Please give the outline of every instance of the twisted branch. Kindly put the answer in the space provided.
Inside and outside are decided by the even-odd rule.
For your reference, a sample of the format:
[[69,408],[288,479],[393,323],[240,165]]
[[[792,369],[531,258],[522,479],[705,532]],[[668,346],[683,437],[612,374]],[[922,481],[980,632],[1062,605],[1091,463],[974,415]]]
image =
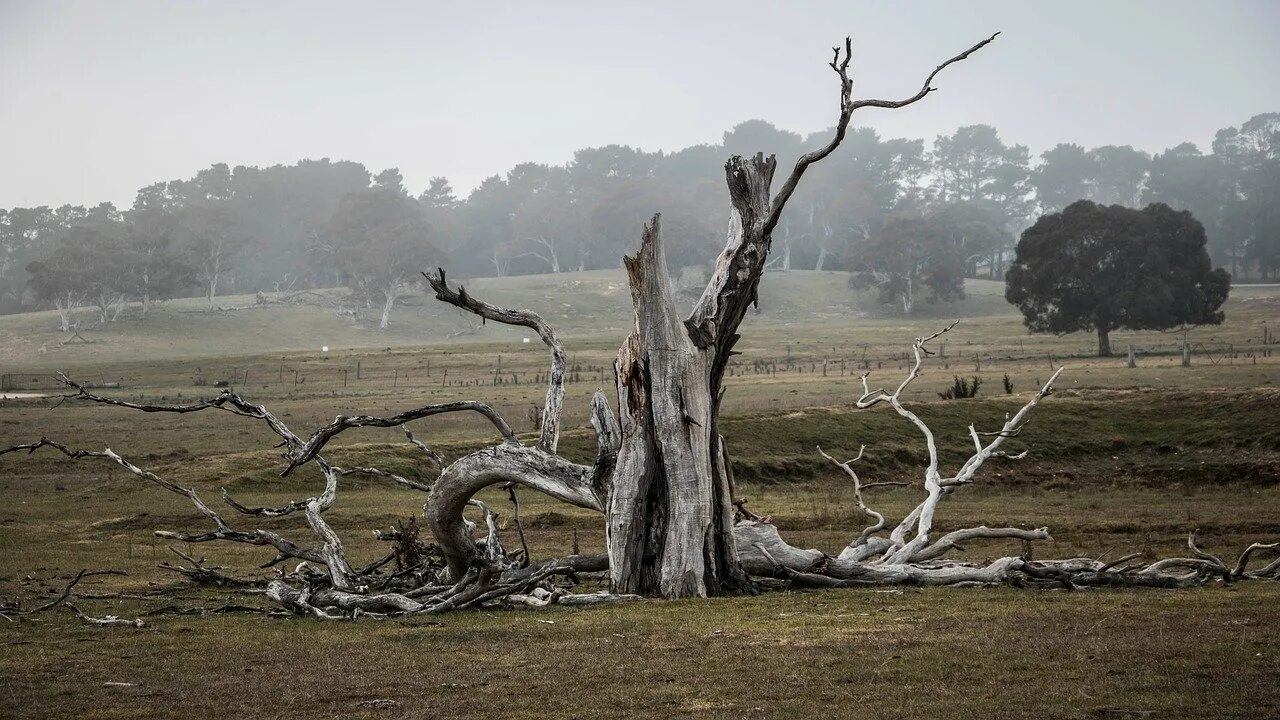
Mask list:
[[931,84],[935,77],[948,66],[963,60],[992,42],[998,36],[998,32],[937,66],[927,77],[918,92],[907,98],[900,100],[865,99],[855,101],[851,99],[853,83],[847,72],[852,53],[851,37],[846,38],[843,55],[840,48],[833,48],[834,58],[829,65],[838,75],[841,89],[840,112],[833,137],[825,146],[802,156],[796,163],[791,173],[773,200],[769,214],[764,226],[764,234],[769,234],[778,223],[786,204],[808,167],[830,155],[841,143],[845,137],[852,113],[861,107],[873,107],[893,109],[905,107],[918,101],[936,90]]
[[542,414],[540,435],[538,447],[545,452],[554,453],[557,449],[564,394],[564,378],[567,366],[567,357],[555,329],[539,315],[531,311],[501,308],[472,297],[461,284],[456,291],[448,287],[445,270],[439,267],[435,274],[423,272],[423,276],[436,294],[437,299],[477,315],[484,319],[510,325],[527,327],[535,331],[551,351],[551,369],[546,397]]

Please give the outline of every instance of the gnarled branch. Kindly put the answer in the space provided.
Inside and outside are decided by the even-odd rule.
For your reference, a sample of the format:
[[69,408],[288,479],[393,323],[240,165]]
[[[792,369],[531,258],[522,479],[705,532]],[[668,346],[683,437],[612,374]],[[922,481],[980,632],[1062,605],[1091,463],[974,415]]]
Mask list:
[[546,397],[543,409],[538,447],[545,452],[554,453],[557,449],[564,394],[564,378],[567,367],[567,357],[555,329],[538,314],[527,310],[517,310],[500,308],[473,297],[460,284],[455,292],[448,286],[444,269],[438,268],[436,274],[422,273],[438,299],[489,320],[509,325],[528,327],[536,332],[551,351],[551,369]]
[[775,197],[765,227],[765,232],[769,233],[777,225],[787,202],[809,166],[831,154],[844,139],[852,113],[861,107],[875,107],[893,109],[904,107],[922,99],[928,94],[936,90],[931,84],[935,77],[944,69],[967,58],[993,41],[998,36],[998,32],[939,65],[928,75],[919,91],[910,97],[900,100],[863,99],[855,101],[851,99],[853,84],[847,73],[852,53],[852,38],[846,38],[843,56],[839,47],[833,48],[834,58],[830,66],[839,76],[841,88],[840,112],[833,137],[825,146],[802,156],[797,162],[791,173]]

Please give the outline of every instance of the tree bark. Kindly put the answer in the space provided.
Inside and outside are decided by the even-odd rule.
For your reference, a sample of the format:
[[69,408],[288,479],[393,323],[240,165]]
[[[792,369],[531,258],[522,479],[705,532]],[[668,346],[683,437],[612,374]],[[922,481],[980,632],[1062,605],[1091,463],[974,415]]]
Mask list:
[[668,275],[658,215],[645,227],[639,253],[624,259],[630,283],[637,325],[620,350],[615,364],[622,438],[607,515],[612,592],[684,597],[719,593],[721,576],[727,569],[717,562],[715,520],[718,513],[733,510],[727,499],[719,497],[712,467],[711,355],[708,348],[697,346],[675,313],[676,304]]
[[771,209],[769,190],[777,161],[759,154],[749,160],[733,157],[725,166],[732,204],[729,238],[706,289],[688,319],[680,322],[669,278],[658,215],[645,227],[639,252],[625,259],[637,324],[619,352],[615,367],[622,439],[608,503],[607,530],[613,592],[683,597],[745,592],[753,588],[738,562],[733,530],[733,492],[726,451],[716,430],[723,373],[738,337],[736,330],[755,298],[777,216]]
[[1109,357],[1112,353],[1109,335],[1109,328],[1100,325],[1097,330],[1098,338],[1098,357]]

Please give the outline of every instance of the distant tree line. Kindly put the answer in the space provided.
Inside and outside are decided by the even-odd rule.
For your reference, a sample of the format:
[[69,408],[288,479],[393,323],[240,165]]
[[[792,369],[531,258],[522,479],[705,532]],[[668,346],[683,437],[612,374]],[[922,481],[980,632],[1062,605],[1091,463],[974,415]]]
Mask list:
[[[188,178],[143,187],[127,211],[110,205],[0,209],[0,312],[58,307],[69,324],[71,307],[93,307],[98,322],[109,323],[128,312],[145,315],[155,302],[178,296],[203,296],[211,309],[222,294],[343,286],[386,327],[399,297],[415,285],[422,268],[445,263],[459,276],[500,276],[616,267],[622,252],[637,241],[641,221],[661,209],[673,267],[703,264],[724,242],[723,163],[728,156],[768,150],[786,164],[830,135],[829,129],[806,137],[752,119],[725,133],[720,144],[650,153],[619,145],[582,149],[564,166],[524,163],[481,182],[466,198],[458,198],[446,178],[435,177],[421,194],[410,194],[396,169],[373,174],[360,163],[322,159],[268,167],[214,165]],[[1188,142],[1153,156],[1126,146],[1083,147],[1061,143],[1033,161],[1026,146],[1005,144],[993,126],[973,125],[936,138],[929,148],[921,139],[885,139],[869,128],[852,128],[845,143],[797,192],[774,234],[771,269],[848,269],[853,285],[875,290],[880,300],[909,313],[918,302],[961,298],[964,277],[1002,278],[1019,234],[1043,214],[1059,211],[1078,199],[1137,208],[1157,201],[1191,213],[1204,225],[1211,262],[1239,278],[1274,279],[1280,262],[1280,114],[1272,112],[1218,132],[1208,155]]]

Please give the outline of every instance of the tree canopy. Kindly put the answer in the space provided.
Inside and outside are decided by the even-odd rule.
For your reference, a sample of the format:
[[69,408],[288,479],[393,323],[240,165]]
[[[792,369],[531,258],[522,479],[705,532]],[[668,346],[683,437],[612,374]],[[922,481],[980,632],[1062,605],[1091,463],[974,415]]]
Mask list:
[[850,284],[855,288],[875,288],[880,303],[900,307],[902,314],[910,315],[921,297],[929,302],[950,301],[963,298],[964,258],[961,248],[952,237],[947,236],[936,216],[929,218],[904,218],[891,221],[867,241],[856,248],[850,260]]
[[381,308],[379,329],[389,328],[391,313],[406,284],[417,279],[422,269],[441,259],[429,240],[431,232],[425,218],[413,200],[406,196],[397,171],[393,176],[383,173],[374,188],[345,195],[320,235],[323,242],[315,247],[313,256],[317,264],[334,268],[351,290],[356,300],[370,308],[377,302]]
[[1220,308],[1229,295],[1230,277],[1224,269],[1213,269],[1206,247],[1205,227],[1189,213],[1158,202],[1140,210],[1080,200],[1058,212],[1044,215],[1022,234],[1007,276],[1006,299],[1022,311],[1026,326],[1034,332],[1066,333],[1082,330],[1097,330],[1100,356],[1111,354],[1109,332],[1118,329],[1167,329],[1185,325],[1218,324],[1224,319]]
[[[429,229],[431,247],[461,278],[613,268],[634,242],[636,230],[656,208],[663,208],[669,261],[676,268],[701,266],[722,247],[728,218],[723,206],[723,161],[732,153],[776,152],[782,167],[830,138],[829,130],[802,136],[756,118],[729,128],[717,142],[664,153],[617,145],[582,148],[564,165],[522,162],[459,196],[445,177],[432,177],[425,189],[409,188],[398,169],[372,171],[359,163],[321,159],[267,167],[212,165],[187,178],[154,183],[139,190],[132,207],[119,211],[106,202],[100,205],[0,209],[0,312],[12,312],[52,303],[28,284],[32,261],[48,262],[73,228],[115,222],[110,236],[151,259],[147,279],[125,282],[127,300],[144,306],[168,296],[205,295],[211,307],[219,294],[344,285],[345,273],[336,264],[311,262],[344,197],[379,187],[405,199]],[[1127,146],[1057,145],[1032,160],[1030,152],[987,125],[966,126],[932,140],[882,137],[870,128],[850,127],[844,142],[813,171],[812,181],[798,188],[774,231],[771,270],[847,268],[888,224],[897,219],[930,217],[961,252],[964,275],[999,279],[1013,252],[1013,241],[1038,213],[1059,211],[1078,199],[1136,207],[1157,201],[1191,213],[1204,224],[1211,261],[1237,277],[1273,278],[1280,266],[1280,166],[1276,138],[1280,114],[1270,112],[1219,131],[1210,149],[1184,143],[1152,156]]]

